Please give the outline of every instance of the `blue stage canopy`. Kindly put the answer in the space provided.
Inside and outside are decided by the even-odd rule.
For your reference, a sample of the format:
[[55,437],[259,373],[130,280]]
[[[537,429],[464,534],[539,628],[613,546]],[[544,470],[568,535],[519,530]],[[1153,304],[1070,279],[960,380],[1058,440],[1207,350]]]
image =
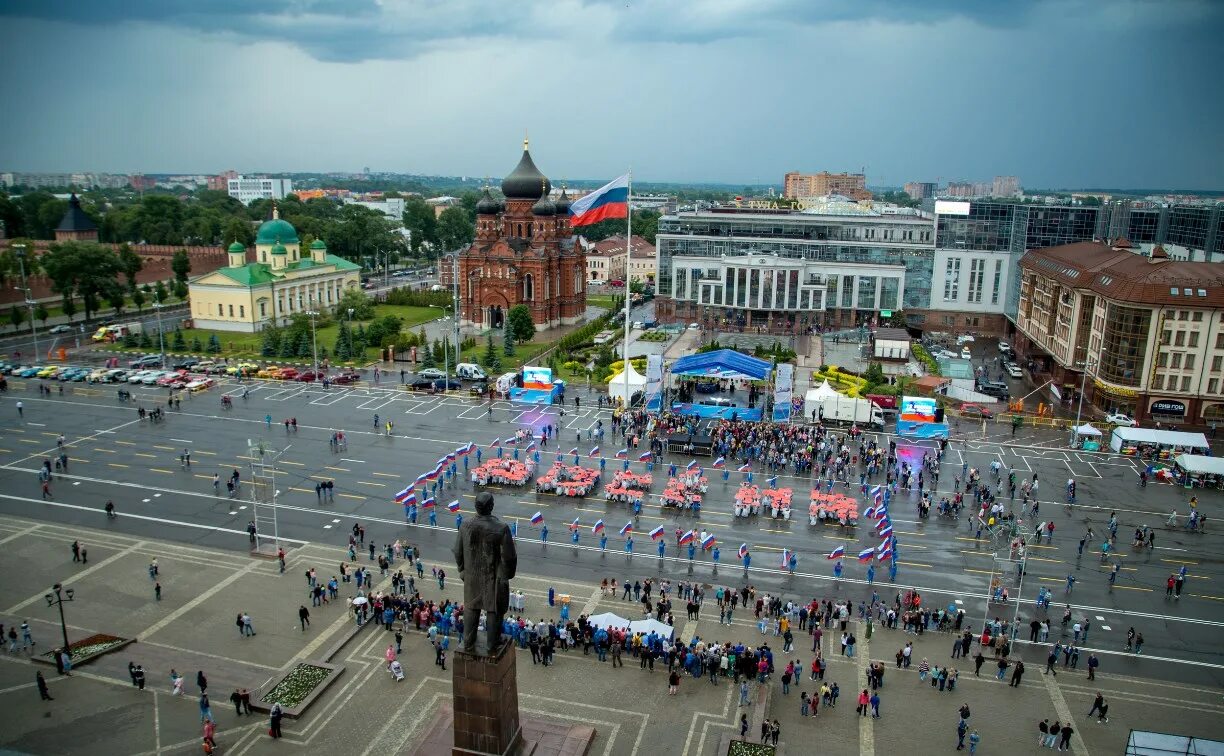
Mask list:
[[688,355],[676,361],[670,368],[671,375],[709,378],[713,379],[766,380],[771,370],[771,362],[758,359],[730,349],[723,349],[710,352]]

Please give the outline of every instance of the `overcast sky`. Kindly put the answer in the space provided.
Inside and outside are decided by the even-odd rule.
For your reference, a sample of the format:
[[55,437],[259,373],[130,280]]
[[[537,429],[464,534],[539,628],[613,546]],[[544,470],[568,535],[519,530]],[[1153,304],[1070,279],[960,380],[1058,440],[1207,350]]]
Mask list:
[[785,170],[866,170],[871,185],[1015,175],[1028,187],[1224,188],[1224,3],[1215,0],[253,0],[0,0],[0,171],[172,172],[374,170],[468,176],[502,175],[514,167],[526,131],[538,166],[554,180],[611,178],[631,167],[639,180],[779,183]]

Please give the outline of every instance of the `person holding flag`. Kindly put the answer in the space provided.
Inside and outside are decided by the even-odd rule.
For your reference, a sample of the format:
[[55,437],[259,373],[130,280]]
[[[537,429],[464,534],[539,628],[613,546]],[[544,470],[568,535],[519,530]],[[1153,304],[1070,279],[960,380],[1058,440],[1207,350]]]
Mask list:
[[715,537],[711,532],[702,538],[701,543],[701,547],[703,551],[707,551],[713,549],[717,543]]
[[547,524],[544,524],[541,529],[541,533],[540,536],[542,544],[546,546],[548,542],[548,529]]
[[797,554],[794,552],[790,552],[789,557],[787,562],[787,566],[790,574],[794,575],[796,570],[797,564]]
[[776,488],[777,486],[778,476],[774,476],[767,479],[767,485],[771,488]]
[[660,559],[664,557],[665,553],[665,549],[666,539],[657,539],[657,552]]
[[595,459],[598,455],[600,450],[600,446],[595,446],[590,450],[588,454],[588,458]]

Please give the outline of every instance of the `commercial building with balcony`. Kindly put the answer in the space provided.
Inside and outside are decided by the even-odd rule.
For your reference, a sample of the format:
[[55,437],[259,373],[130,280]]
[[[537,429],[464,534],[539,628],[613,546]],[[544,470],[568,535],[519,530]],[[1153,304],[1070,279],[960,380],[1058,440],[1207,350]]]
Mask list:
[[1171,260],[1158,246],[1150,256],[1137,255],[1128,243],[1083,242],[1027,252],[1021,259],[1016,348],[1036,375],[1050,378],[1055,398],[1066,399],[1084,387],[1084,402],[1106,412],[1124,412],[1141,420],[1200,425],[1224,420],[1224,265]]
[[934,229],[931,217],[917,212],[884,213],[869,206],[840,198],[802,211],[774,209],[718,208],[661,217],[656,238],[658,280],[656,313],[663,322],[707,322],[710,326],[793,333],[820,326],[855,326],[899,313],[920,318],[930,305],[934,256]]

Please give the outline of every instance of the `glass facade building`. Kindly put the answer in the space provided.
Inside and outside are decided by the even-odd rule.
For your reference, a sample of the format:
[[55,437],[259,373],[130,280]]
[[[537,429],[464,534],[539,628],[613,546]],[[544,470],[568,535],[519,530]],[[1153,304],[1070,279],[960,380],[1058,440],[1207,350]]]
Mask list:
[[934,254],[934,227],[931,218],[915,213],[886,214],[854,205],[849,213],[721,211],[685,212],[660,218],[656,241],[658,268],[658,296],[674,301],[676,316],[693,312],[693,306],[761,311],[794,312],[854,311],[859,322],[866,313],[926,308],[930,305]]

